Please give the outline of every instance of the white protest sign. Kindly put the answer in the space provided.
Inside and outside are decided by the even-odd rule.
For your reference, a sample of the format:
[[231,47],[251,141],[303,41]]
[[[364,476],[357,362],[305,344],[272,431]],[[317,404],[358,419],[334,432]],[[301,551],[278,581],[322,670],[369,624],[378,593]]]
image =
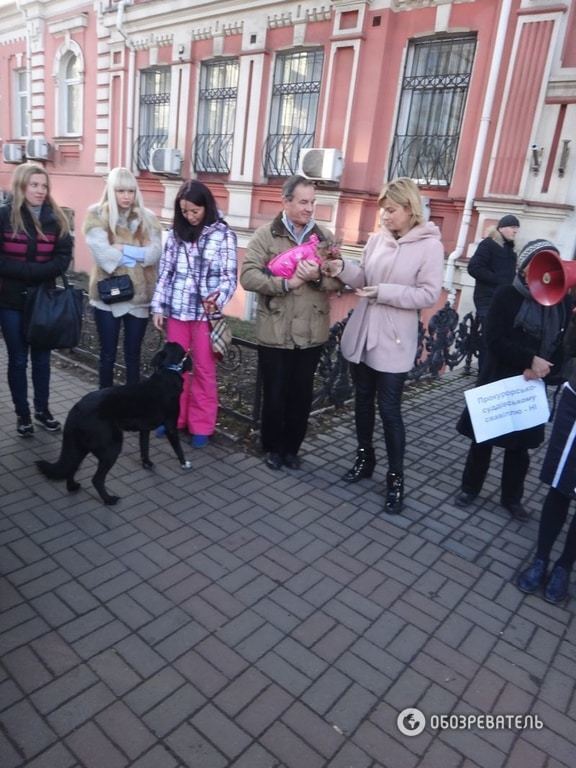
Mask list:
[[477,443],[502,435],[536,426],[547,422],[550,414],[545,386],[542,380],[526,381],[522,375],[505,379],[465,391],[465,397]]

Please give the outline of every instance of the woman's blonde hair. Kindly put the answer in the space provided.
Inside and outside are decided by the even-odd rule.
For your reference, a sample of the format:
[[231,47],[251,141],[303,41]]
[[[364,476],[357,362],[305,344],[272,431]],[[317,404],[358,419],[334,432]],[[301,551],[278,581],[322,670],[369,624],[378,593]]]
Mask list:
[[[35,163],[27,162],[18,166],[13,173],[11,189],[12,193],[11,227],[14,233],[26,232],[22,215],[23,208],[26,204],[25,193],[31,177],[35,175],[43,175],[46,180],[47,190],[45,201],[51,208],[59,226],[61,236],[68,234],[70,230],[69,221],[61,209],[52,197],[50,189],[50,178],[44,167]],[[32,217],[38,235],[44,240],[45,236],[38,221]]]
[[119,218],[119,214],[115,191],[122,189],[135,191],[135,199],[128,216],[139,220],[139,226],[140,234],[144,239],[148,239],[151,222],[144,206],[142,195],[134,175],[127,167],[115,167],[108,174],[105,188],[99,203],[108,219],[108,225],[110,232],[114,237]]
[[405,177],[400,177],[389,182],[384,186],[378,198],[378,204],[380,208],[384,208],[386,198],[387,199],[410,210],[411,214],[411,227],[424,223],[425,219],[422,206],[422,202],[420,192],[417,186],[412,179]]

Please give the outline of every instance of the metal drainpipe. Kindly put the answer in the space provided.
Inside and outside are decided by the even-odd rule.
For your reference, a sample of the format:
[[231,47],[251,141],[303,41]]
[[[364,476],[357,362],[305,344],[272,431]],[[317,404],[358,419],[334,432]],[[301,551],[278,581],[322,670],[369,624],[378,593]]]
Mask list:
[[135,51],[133,42],[123,28],[124,18],[124,13],[127,0],[119,0],[115,25],[118,32],[124,40],[129,51],[128,68],[128,89],[127,100],[126,137],[125,158],[124,165],[131,170],[134,127],[133,121],[134,115],[134,89],[135,67]]
[[452,306],[456,298],[453,283],[456,260],[462,255],[466,242],[473,211],[473,206],[483,161],[488,131],[490,126],[492,110],[502,59],[504,45],[508,27],[512,0],[503,0],[501,7],[488,82],[484,100],[479,130],[459,232],[455,249],[450,254],[447,261],[444,280],[444,287],[448,294],[448,301]]

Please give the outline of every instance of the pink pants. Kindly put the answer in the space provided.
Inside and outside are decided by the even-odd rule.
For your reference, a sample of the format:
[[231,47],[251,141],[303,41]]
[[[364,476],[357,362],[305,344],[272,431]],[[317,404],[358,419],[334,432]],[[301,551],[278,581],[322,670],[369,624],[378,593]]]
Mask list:
[[193,363],[193,372],[183,374],[184,385],[180,401],[178,428],[187,428],[191,435],[212,435],[215,430],[218,406],[216,370],[216,358],[211,348],[209,323],[205,321],[183,321],[168,317],[166,329],[167,340],[179,343],[185,350],[189,350]]

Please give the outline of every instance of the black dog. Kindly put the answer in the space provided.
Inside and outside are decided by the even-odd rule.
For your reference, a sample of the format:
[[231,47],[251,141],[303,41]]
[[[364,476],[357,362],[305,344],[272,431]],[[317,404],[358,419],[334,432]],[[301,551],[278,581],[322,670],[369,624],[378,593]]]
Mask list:
[[180,396],[183,386],[182,373],[190,370],[193,364],[181,344],[169,342],[154,357],[151,364],[155,372],[146,380],[134,385],[113,386],[87,394],[70,410],[64,426],[61,453],[57,462],[37,461],[36,466],[47,477],[54,480],[66,480],[68,492],[77,491],[81,485],[73,477],[86,456],[91,452],[98,460],[98,468],[92,479],[92,483],[106,505],[117,504],[119,497],[108,494],[105,487],[105,478],[121,452],[123,440],[123,431],[138,431],[142,464],[146,469],[153,466],[149,456],[149,432],[161,425],[165,426],[167,437],[182,467],[187,470],[191,466],[184,457],[177,429]]

